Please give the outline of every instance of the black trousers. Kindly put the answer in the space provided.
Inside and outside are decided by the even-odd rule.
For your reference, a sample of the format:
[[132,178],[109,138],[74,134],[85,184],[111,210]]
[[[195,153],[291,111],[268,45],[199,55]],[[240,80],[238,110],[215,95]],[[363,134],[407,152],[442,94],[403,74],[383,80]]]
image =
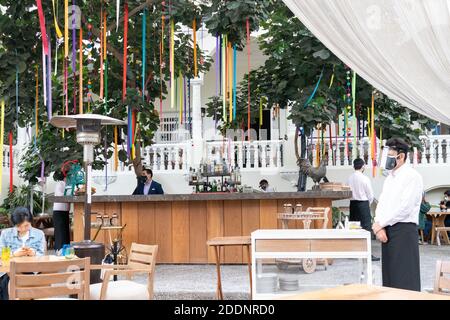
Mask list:
[[53,214],[54,231],[55,239],[55,250],[60,250],[64,244],[70,244],[70,220],[68,211],[54,211]]
[[412,223],[399,223],[385,228],[388,240],[387,243],[382,243],[382,272],[383,286],[401,289],[417,291],[421,291],[420,274],[420,265],[419,248],[417,236],[417,232],[418,228],[416,224]]
[[372,225],[370,208],[369,201],[363,201],[351,200],[350,203],[350,221],[360,221],[361,225],[362,228],[370,232],[372,228],[371,227]]
[[0,300],[9,300],[8,286],[9,282],[9,276],[6,274],[1,277],[0,278]]

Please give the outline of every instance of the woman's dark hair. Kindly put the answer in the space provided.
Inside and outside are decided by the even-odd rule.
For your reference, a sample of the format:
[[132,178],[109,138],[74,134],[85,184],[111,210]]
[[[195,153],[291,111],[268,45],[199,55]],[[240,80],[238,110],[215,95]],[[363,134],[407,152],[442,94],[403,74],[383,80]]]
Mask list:
[[56,170],[53,175],[53,179],[56,181],[63,181],[65,177],[65,175],[63,174],[61,170]]
[[363,159],[359,158],[358,158],[353,161],[353,166],[355,170],[359,170],[365,165],[365,161]]
[[11,221],[14,226],[19,225],[26,221],[31,222],[32,222],[33,218],[31,213],[29,209],[25,207],[17,207],[13,212],[11,215]]
[[405,161],[406,161],[409,149],[409,147],[408,145],[403,139],[399,138],[391,138],[386,142],[386,146],[387,146],[392,149],[397,151],[399,155],[401,153],[405,154]]

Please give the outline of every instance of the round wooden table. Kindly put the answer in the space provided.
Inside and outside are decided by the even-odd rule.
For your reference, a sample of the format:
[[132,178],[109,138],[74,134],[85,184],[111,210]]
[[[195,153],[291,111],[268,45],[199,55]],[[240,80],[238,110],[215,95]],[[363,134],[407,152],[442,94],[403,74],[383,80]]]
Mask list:
[[[429,212],[426,214],[432,217],[431,239],[431,244],[435,244],[437,236],[436,235],[436,228],[440,228],[445,227],[445,220],[448,215],[450,215],[450,212]],[[450,244],[450,241],[447,232],[440,232],[443,237],[443,239],[446,244]]]

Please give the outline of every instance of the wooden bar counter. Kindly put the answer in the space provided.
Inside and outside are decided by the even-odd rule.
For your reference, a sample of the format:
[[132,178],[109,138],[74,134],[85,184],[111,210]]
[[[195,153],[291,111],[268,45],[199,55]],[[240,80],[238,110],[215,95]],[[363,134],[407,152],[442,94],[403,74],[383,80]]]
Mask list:
[[[157,263],[190,263],[194,264],[215,263],[213,250],[208,248],[206,243],[208,239],[225,236],[250,236],[251,232],[258,229],[266,229],[281,228],[277,218],[277,212],[283,212],[283,204],[288,203],[294,205],[301,203],[304,210],[309,207],[331,207],[333,200],[347,199],[351,197],[351,191],[310,191],[301,193],[297,192],[252,193],[204,194],[192,194],[137,196],[92,196],[92,221],[96,221],[96,214],[107,215],[117,214],[121,225],[126,225],[123,234],[123,240],[128,250],[132,242],[147,244],[157,244],[159,248]],[[83,197],[51,197],[49,201],[58,202],[74,203],[74,241],[79,241],[83,239]],[[242,248],[232,248],[225,248],[224,263],[237,264],[247,263],[247,257]],[[107,232],[102,231],[95,241],[103,241],[109,243]],[[302,223],[294,221],[290,223],[290,228],[302,228]],[[332,228],[331,212],[328,221],[328,227]],[[316,221],[316,227],[320,227],[321,222]],[[91,237],[96,233],[94,228]]]

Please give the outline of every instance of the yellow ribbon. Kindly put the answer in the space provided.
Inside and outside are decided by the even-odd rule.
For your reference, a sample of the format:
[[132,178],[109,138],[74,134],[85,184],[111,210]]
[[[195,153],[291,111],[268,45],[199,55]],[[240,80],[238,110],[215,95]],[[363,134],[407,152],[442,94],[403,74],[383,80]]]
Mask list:
[[68,8],[68,0],[65,0],[64,5],[64,19],[65,23],[64,28],[64,56],[67,58],[69,54],[69,27]]
[[52,0],[53,8],[54,23],[56,32],[58,38],[62,38],[63,36],[63,35],[58,25],[56,15],[55,5],[55,1],[53,0]]

